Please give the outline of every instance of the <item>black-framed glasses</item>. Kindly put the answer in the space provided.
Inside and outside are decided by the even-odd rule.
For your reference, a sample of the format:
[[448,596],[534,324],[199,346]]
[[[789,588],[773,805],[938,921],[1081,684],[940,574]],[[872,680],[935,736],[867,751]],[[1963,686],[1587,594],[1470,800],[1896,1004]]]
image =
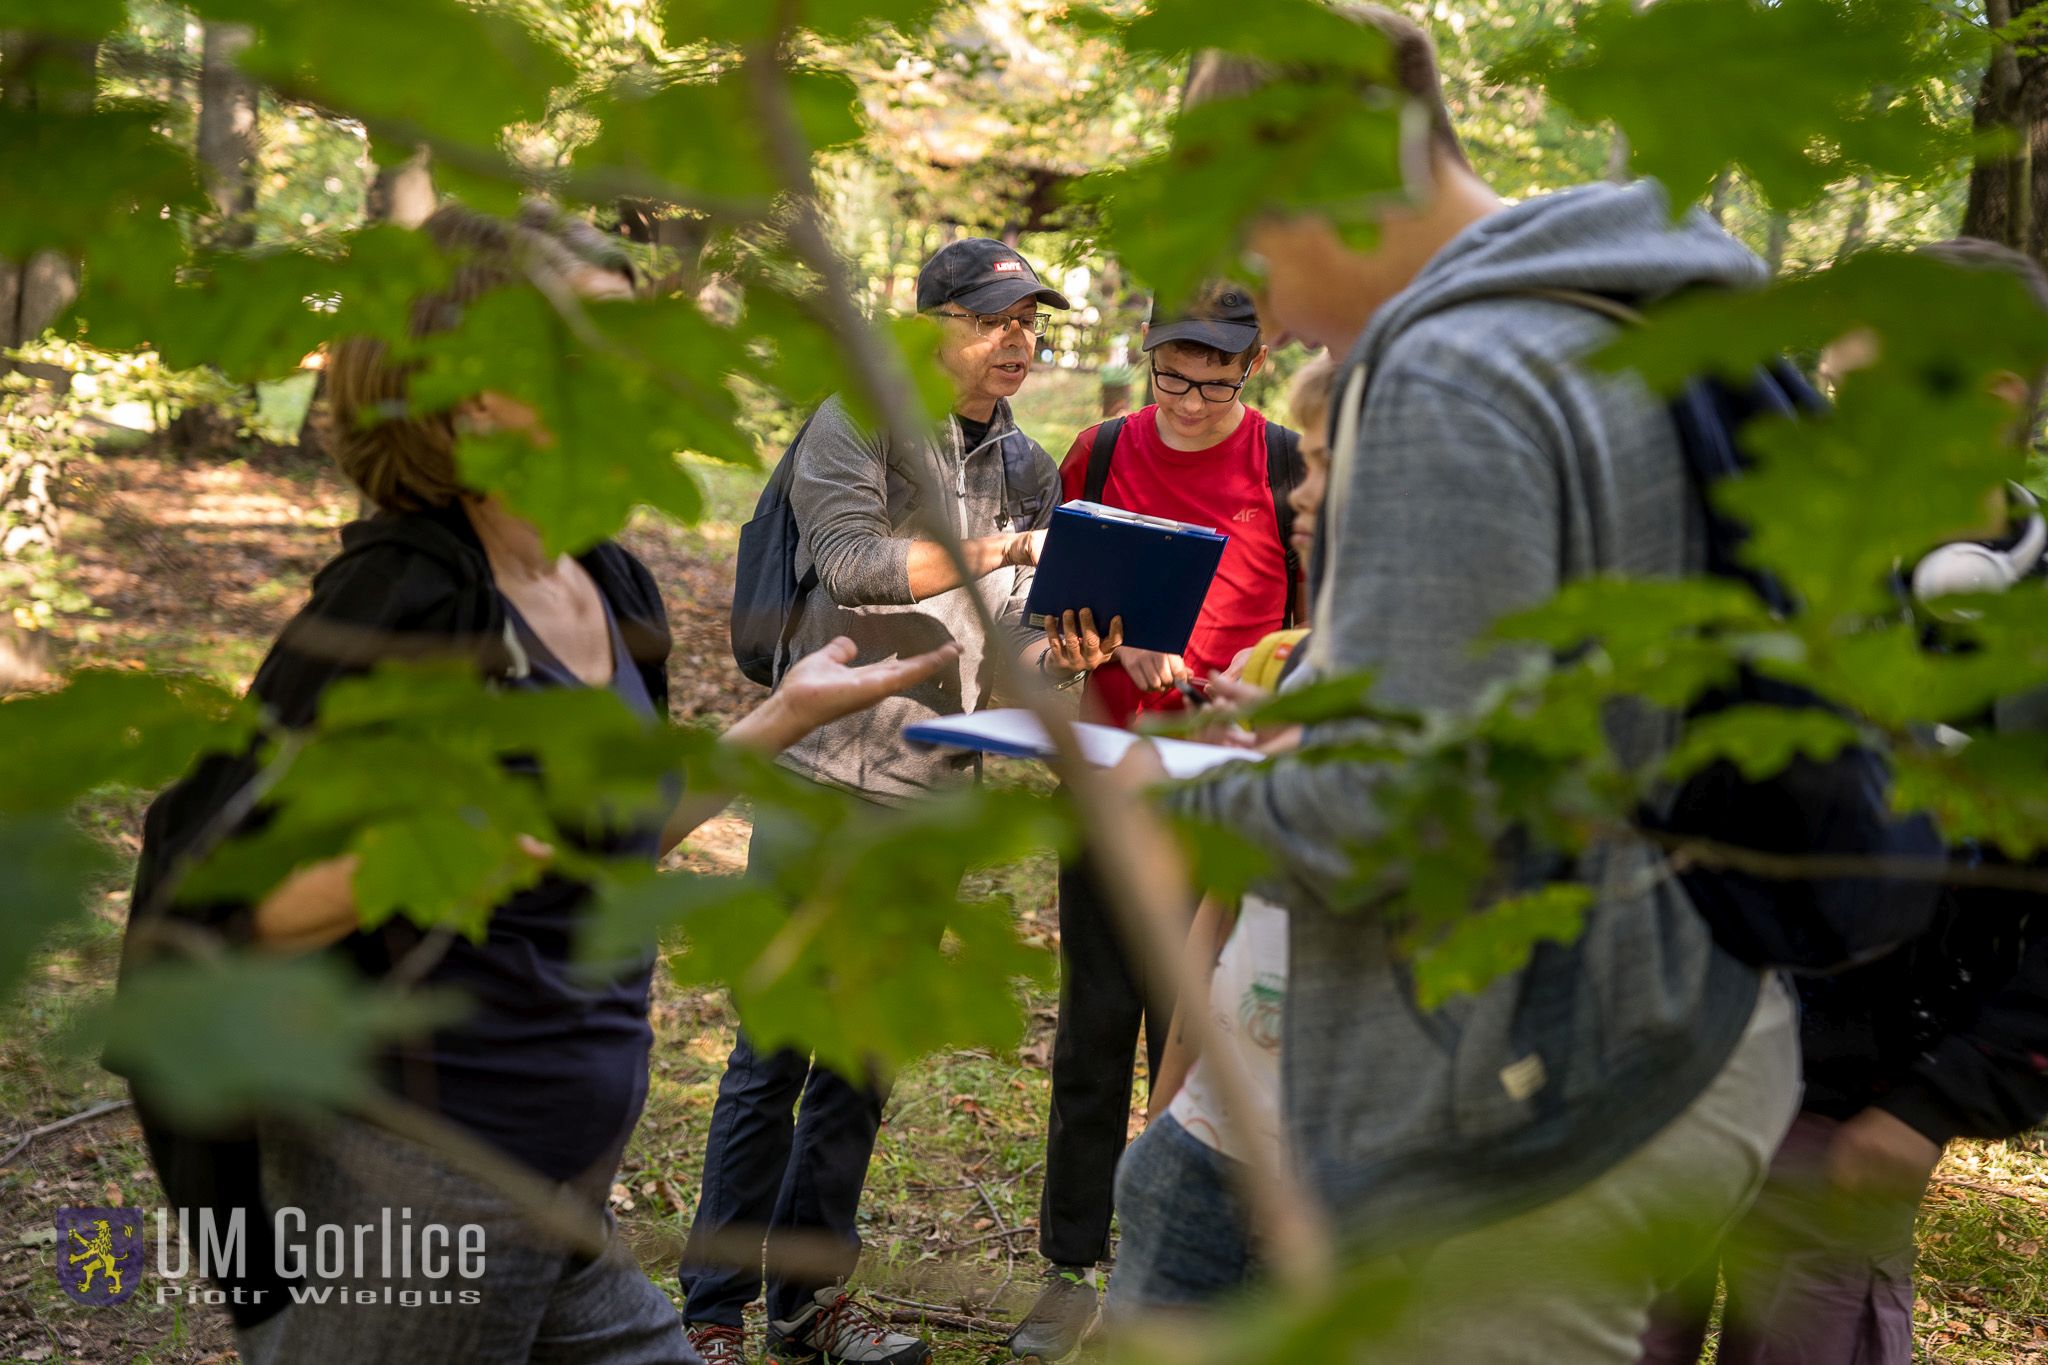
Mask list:
[[1155,391],[1170,396],[1183,396],[1192,389],[1199,390],[1202,401],[1218,404],[1232,402],[1237,398],[1248,380],[1251,366],[1249,361],[1239,381],[1196,381],[1180,374],[1153,366],[1152,377]]
[[1023,317],[1007,314],[983,314],[934,310],[936,316],[971,321],[977,336],[1003,332],[1012,324],[1018,325],[1033,337],[1043,337],[1049,332],[1053,319],[1049,312],[1041,312]]

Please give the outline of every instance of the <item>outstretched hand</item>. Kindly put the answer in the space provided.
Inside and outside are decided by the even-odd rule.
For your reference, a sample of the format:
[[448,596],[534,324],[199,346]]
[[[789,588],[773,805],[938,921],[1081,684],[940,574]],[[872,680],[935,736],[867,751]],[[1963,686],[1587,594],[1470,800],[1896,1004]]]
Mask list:
[[922,682],[959,658],[962,648],[953,642],[921,655],[853,666],[859,650],[851,639],[841,636],[796,662],[782,677],[774,695],[800,737],[821,725],[865,709]]

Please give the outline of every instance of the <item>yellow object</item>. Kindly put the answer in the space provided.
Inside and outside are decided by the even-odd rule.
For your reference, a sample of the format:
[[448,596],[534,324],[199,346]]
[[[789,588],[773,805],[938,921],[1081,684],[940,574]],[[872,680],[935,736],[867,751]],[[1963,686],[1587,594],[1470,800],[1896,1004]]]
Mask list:
[[1294,650],[1309,634],[1307,627],[1275,632],[1263,637],[1252,649],[1241,674],[1243,682],[1270,691],[1277,690],[1281,676]]

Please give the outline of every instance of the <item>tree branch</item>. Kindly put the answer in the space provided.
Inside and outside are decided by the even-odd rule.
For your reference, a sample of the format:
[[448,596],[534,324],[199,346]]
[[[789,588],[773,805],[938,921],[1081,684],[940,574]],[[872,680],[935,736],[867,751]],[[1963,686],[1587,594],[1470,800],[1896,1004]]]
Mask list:
[[[821,281],[813,305],[850,351],[857,380],[882,415],[885,435],[899,449],[916,449],[927,439],[913,387],[897,356],[880,342],[853,304],[856,290],[824,231],[807,144],[790,102],[785,78],[786,48],[795,23],[791,0],[779,0],[770,32],[748,50],[744,66],[777,177],[792,198],[787,238],[794,253]],[[1180,853],[1161,819],[1144,803],[1125,800],[1083,759],[1069,721],[1041,680],[1025,679],[1013,689],[1043,724],[1057,751],[1051,765],[1066,785],[1094,842],[1118,852],[1102,862],[1110,903],[1129,939],[1179,994],[1184,908],[1192,899]],[[1234,1118],[1255,1111],[1248,1079],[1233,1051],[1218,1046],[1205,1009],[1190,1010],[1190,1028],[1213,1069],[1227,1126],[1255,1159],[1238,1164],[1255,1224],[1279,1277],[1304,1288],[1328,1282],[1336,1262],[1328,1229],[1271,1138]],[[984,632],[992,642],[1004,638],[970,572],[953,526],[933,518],[934,539],[951,555]],[[1014,661],[999,654],[997,667],[1016,682]]]

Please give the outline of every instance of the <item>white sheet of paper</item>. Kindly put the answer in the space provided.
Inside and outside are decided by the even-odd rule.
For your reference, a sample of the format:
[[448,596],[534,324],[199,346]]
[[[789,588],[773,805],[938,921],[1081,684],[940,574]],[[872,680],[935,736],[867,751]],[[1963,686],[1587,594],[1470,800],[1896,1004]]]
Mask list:
[[[1022,753],[1042,759],[1051,757],[1055,751],[1043,726],[1031,712],[1017,707],[935,719],[913,727],[919,740],[975,750]],[[1219,745],[1156,737],[1150,740],[1158,750],[1163,765],[1171,777],[1186,779],[1229,762],[1254,761],[1262,756],[1255,752]],[[1108,768],[1120,762],[1131,746],[1145,738],[1117,727],[1082,722],[1073,725],[1082,754],[1093,764]]]

